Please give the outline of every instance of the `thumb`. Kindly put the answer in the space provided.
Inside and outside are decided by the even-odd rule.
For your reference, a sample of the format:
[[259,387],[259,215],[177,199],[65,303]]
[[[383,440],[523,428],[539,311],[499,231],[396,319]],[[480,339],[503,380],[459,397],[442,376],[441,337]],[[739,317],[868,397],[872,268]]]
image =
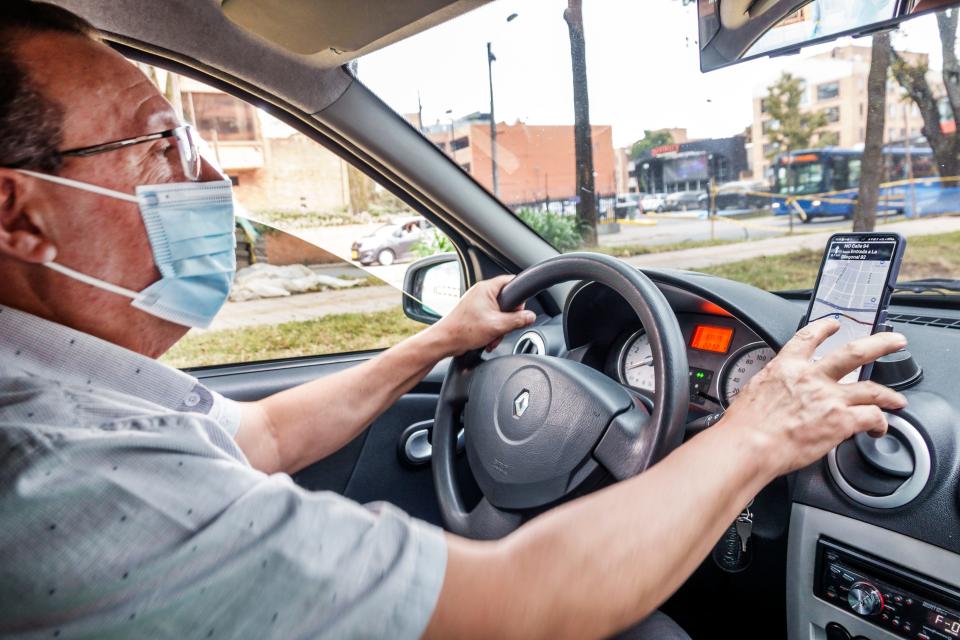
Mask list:
[[504,286],[515,278],[515,276],[510,274],[502,275],[491,278],[486,281],[497,294]]
[[512,328],[521,328],[531,325],[536,319],[536,315],[533,311],[527,310],[522,310],[518,311],[508,313]]

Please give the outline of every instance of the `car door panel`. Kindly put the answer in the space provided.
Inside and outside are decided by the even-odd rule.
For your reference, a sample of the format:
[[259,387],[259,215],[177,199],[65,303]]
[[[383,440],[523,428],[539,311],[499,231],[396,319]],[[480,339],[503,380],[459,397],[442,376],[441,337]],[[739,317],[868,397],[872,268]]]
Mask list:
[[403,432],[413,424],[432,420],[435,412],[438,396],[434,394],[409,393],[400,399],[378,418],[367,432],[352,474],[343,492],[346,497],[361,503],[386,501],[398,506],[412,516],[434,523],[440,523],[441,519],[429,464],[416,466],[410,465],[402,460],[399,445]]
[[[295,482],[308,490],[336,492],[359,502],[387,501],[396,505],[411,515],[439,525],[440,517],[429,464],[411,465],[402,460],[399,451],[401,435],[411,424],[432,420],[448,360],[440,362],[412,391],[403,396],[372,423],[369,428],[337,452],[293,475]],[[265,363],[257,363],[198,369],[189,372],[210,388],[236,401],[254,401],[295,386],[331,375],[366,361],[375,356],[374,352]],[[471,484],[464,457],[462,482]],[[318,418],[318,428],[322,428],[322,422]]]

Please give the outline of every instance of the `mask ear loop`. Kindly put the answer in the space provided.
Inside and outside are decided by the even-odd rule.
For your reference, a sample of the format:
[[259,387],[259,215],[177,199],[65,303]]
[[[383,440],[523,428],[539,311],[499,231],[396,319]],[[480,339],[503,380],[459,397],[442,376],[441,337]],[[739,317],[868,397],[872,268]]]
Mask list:
[[89,285],[135,300],[139,298],[139,293],[82,273],[52,261],[43,263],[45,267],[49,268],[62,274]]
[[19,172],[33,177],[61,185],[75,188],[89,192],[135,203],[139,203],[138,197],[134,195],[87,183],[57,176],[36,172],[30,170],[18,169]]
[[[139,204],[139,200],[136,196],[107,188],[57,176],[36,172],[30,170],[18,169],[19,172],[39,179],[105,196]],[[135,300],[139,298],[139,293],[82,273],[53,261],[43,262],[44,266],[86,284]]]

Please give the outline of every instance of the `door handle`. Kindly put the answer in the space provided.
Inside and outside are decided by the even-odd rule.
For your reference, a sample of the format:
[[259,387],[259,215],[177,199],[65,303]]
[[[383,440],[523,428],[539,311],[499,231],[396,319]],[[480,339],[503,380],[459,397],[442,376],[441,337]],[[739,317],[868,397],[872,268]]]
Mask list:
[[[399,444],[400,458],[409,464],[417,466],[428,464],[432,457],[432,439],[433,419],[412,424],[406,428],[401,436]],[[465,442],[464,429],[460,429],[457,435],[456,449],[458,454],[464,450]]]

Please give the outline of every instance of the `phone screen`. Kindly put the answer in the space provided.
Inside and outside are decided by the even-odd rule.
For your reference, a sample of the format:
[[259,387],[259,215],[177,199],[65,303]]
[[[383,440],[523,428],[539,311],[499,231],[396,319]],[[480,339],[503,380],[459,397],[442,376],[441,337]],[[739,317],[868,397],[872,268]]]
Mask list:
[[[840,322],[840,329],[821,344],[815,352],[814,360],[818,360],[834,350],[854,340],[871,335],[881,310],[897,252],[898,237],[890,235],[874,236],[833,236],[827,248],[808,316],[808,323],[831,316]],[[861,367],[841,378],[840,383],[855,382],[860,379]]]

